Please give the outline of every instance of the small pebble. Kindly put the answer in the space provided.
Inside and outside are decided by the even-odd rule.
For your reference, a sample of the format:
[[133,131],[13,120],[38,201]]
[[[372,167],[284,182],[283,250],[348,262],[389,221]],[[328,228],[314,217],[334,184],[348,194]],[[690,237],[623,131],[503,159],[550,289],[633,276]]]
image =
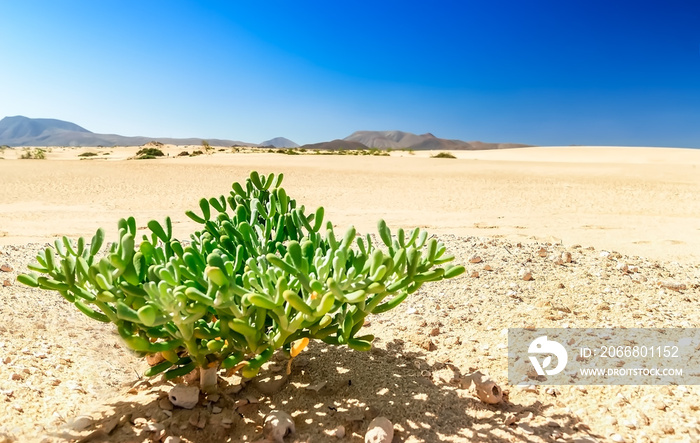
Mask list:
[[72,426],[73,430],[79,431],[83,431],[89,427],[93,424],[93,418],[89,416],[85,415],[80,415],[82,416],[79,416],[73,421]]
[[519,278],[525,281],[529,281],[532,280],[532,273],[528,268],[524,268],[519,271]]
[[173,410],[174,406],[168,397],[164,397],[160,399],[158,403],[160,408],[163,410],[169,410],[169,411]]

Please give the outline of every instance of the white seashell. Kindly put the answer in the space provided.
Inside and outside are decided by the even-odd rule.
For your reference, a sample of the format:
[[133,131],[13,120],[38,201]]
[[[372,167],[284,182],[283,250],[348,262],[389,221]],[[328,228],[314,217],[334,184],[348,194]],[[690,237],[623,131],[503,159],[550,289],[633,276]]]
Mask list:
[[487,376],[478,371],[476,371],[469,376],[474,384],[477,396],[479,399],[488,404],[496,404],[502,402],[502,390],[496,383]]
[[199,401],[199,397],[200,389],[195,386],[177,385],[172,388],[168,394],[168,398],[173,405],[186,409],[193,409]]
[[263,431],[267,439],[279,443],[283,443],[283,440],[286,435],[291,434],[295,432],[295,425],[291,416],[286,412],[277,410],[273,410],[265,417]]
[[385,417],[377,417],[370,422],[368,429],[365,435],[365,443],[391,443],[393,439],[394,433],[393,424]]

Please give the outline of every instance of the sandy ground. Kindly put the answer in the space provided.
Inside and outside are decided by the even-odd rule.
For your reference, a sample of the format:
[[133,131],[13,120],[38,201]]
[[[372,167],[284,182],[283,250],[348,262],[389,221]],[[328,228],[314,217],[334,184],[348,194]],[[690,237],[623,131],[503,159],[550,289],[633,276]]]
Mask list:
[[[524,388],[507,386],[506,331],[509,327],[696,327],[700,326],[700,150],[641,148],[531,148],[503,151],[455,152],[456,159],[430,158],[431,153],[393,152],[390,157],[324,156],[218,152],[211,156],[175,157],[184,147],[165,147],[169,157],[155,160],[127,160],[138,148],[53,148],[45,160],[15,160],[16,152],[7,149],[0,158],[0,230],[0,290],[0,441],[132,441],[148,441],[173,435],[185,441],[256,441],[265,415],[275,407],[294,415],[298,432],[284,441],[360,441],[370,419],[379,414],[394,422],[396,441],[700,441],[700,390],[695,386],[635,386]],[[101,225],[114,237],[118,218],[134,215],[141,227],[151,218],[173,217],[176,235],[184,237],[197,226],[184,216],[185,209],[196,208],[198,199],[228,193],[232,182],[244,179],[251,170],[284,173],[287,192],[310,209],[323,204],[327,215],[341,230],[353,223],[360,232],[373,232],[380,216],[395,228],[421,226],[436,234],[468,269],[463,277],[426,286],[394,311],[372,318],[366,329],[378,336],[374,350],[366,354],[314,343],[296,361],[285,387],[267,396],[250,383],[241,390],[231,378],[219,399],[204,399],[194,411],[170,410],[162,399],[169,386],[158,379],[138,380],[147,366],[127,352],[109,326],[88,320],[56,294],[25,288],[14,280],[45,243],[60,235],[89,236]],[[464,375],[478,369],[491,375],[509,395],[506,404],[485,406],[464,383]],[[531,269],[534,279],[526,282],[518,275],[523,266]],[[89,160],[78,160],[78,154],[89,150],[101,154]],[[572,262],[552,262],[565,251],[571,254]],[[340,425],[346,429],[343,439],[329,434]]]

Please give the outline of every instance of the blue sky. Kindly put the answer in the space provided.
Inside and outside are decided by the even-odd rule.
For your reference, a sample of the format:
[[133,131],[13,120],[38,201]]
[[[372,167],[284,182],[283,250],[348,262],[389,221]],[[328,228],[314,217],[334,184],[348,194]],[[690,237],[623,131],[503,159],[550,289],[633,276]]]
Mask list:
[[700,147],[700,3],[685,1],[466,1],[400,2],[272,1],[19,1],[0,1],[0,116],[18,115],[68,120],[95,132],[128,135],[220,138],[257,142],[281,135],[303,144],[345,137],[356,130],[401,130],[458,139],[550,145],[595,144]]

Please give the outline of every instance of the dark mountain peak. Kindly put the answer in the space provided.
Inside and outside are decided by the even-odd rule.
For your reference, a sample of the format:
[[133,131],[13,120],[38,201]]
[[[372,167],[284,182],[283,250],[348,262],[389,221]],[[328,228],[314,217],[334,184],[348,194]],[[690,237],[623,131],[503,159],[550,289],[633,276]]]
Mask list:
[[329,151],[338,150],[358,150],[369,149],[366,145],[358,142],[345,140],[336,139],[328,142],[322,142],[320,143],[303,145],[302,148],[309,150],[331,150]]
[[299,147],[299,145],[291,140],[283,137],[277,137],[272,139],[264,141],[258,144],[261,146],[272,146],[276,148],[292,148]]

